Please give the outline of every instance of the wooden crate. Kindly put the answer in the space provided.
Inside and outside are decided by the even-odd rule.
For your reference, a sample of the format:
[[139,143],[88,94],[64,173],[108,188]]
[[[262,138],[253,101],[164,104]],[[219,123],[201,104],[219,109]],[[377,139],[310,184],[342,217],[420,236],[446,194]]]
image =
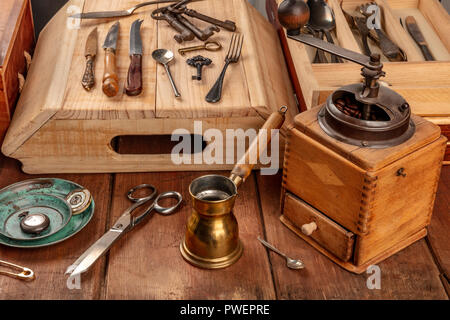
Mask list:
[[[449,138],[450,111],[450,17],[440,3],[436,0],[375,0],[382,9],[384,23],[383,28],[391,39],[399,45],[406,53],[408,57],[408,62],[391,62],[383,61],[387,75],[382,81],[403,96],[410,104],[414,113],[424,117],[434,123],[440,125],[444,132]],[[267,0],[267,7],[269,19],[278,29],[292,80],[302,111],[310,109],[325,102],[329,94],[341,86],[361,81],[360,66],[350,62],[339,64],[313,64],[315,49],[285,37],[285,32],[278,23],[276,14],[277,6],[283,0]],[[346,21],[340,6],[340,0],[327,0],[329,4],[334,10],[337,26],[333,36],[337,45],[358,52],[362,53],[362,46],[358,36],[353,33]],[[402,26],[399,19],[409,15],[415,17],[437,61],[426,62],[419,48],[406,30]],[[369,1],[365,0],[343,0],[343,7],[348,13],[358,6]],[[450,155],[447,154],[445,163],[450,165]]]
[[[72,172],[109,172],[219,170],[231,169],[232,165],[183,164],[178,166],[172,162],[170,154],[119,154],[111,147],[115,137],[138,135],[152,136],[169,135],[176,129],[183,128],[193,132],[195,119],[203,121],[203,131],[212,128],[219,129],[225,135],[226,129],[240,129],[259,128],[270,114],[284,104],[290,108],[286,126],[293,123],[293,116],[298,113],[277,33],[267,21],[245,0],[222,1],[216,0],[191,3],[191,7],[201,12],[224,20],[228,19],[236,21],[239,31],[245,35],[244,46],[240,62],[230,66],[225,81],[222,102],[215,104],[205,102],[205,96],[216,80],[222,69],[232,33],[223,30],[212,38],[223,44],[224,49],[217,52],[195,52],[190,55],[203,54],[214,61],[212,66],[204,69],[204,78],[202,82],[191,81],[191,75],[196,72],[177,51],[182,46],[198,45],[198,41],[179,44],[173,39],[175,32],[164,22],[151,19],[150,14],[156,7],[145,7],[136,12],[133,16],[120,19],[120,33],[117,51],[117,64],[120,83],[123,88],[129,64],[129,31],[132,22],[139,18],[144,19],[142,34],[144,47],[143,68],[144,91],[139,97],[129,97],[121,92],[114,98],[108,98],[102,93],[101,84],[104,54],[101,45],[115,19],[99,20],[84,20],[79,29],[67,28],[67,11],[70,6],[77,6],[85,12],[128,8],[135,5],[137,1],[125,0],[116,1],[102,0],[72,0],[61,9],[41,33],[31,68],[13,120],[2,147],[3,153],[22,162],[24,171],[31,173]],[[94,27],[98,28],[99,50],[96,62],[96,87],[90,92],[85,92],[80,83],[85,64],[84,49],[86,38]],[[175,54],[175,62],[170,65],[175,81],[182,95],[181,99],[175,99],[163,67],[150,58],[155,48],[170,48]],[[203,28],[208,24],[194,22]]]
[[[286,146],[283,180],[282,199],[282,222],[322,253],[349,271],[357,273],[365,272],[369,265],[378,263],[426,235],[426,227],[430,224],[447,138],[441,135],[438,126],[418,116],[412,116],[416,126],[416,132],[410,140],[398,146],[382,149],[370,149],[346,144],[338,141],[324,133],[317,120],[318,108],[314,108],[296,116],[295,127],[289,134]],[[312,222],[318,228],[312,232],[308,227]]]
[[31,9],[30,0],[2,0],[0,4],[0,144],[9,125],[12,116],[19,91],[20,84],[19,75],[25,76],[27,68],[27,63],[24,52],[30,54],[34,45],[34,29]]

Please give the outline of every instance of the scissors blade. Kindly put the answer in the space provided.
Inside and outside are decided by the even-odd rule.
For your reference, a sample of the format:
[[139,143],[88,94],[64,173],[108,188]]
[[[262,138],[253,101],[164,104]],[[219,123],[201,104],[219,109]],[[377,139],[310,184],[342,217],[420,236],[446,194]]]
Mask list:
[[111,229],[106,233],[98,240],[88,249],[84,253],[75,263],[68,267],[66,274],[71,274],[72,277],[74,277],[88,271],[93,264],[108,251],[115,242],[123,235],[124,231],[117,229]]

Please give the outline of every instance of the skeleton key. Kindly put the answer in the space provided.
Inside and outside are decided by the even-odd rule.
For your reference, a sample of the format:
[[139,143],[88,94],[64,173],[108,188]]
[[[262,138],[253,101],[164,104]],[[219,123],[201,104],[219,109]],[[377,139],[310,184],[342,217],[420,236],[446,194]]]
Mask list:
[[223,21],[202,14],[194,10],[185,8],[182,12],[187,15],[189,16],[212,24],[223,28],[228,31],[235,32],[236,30],[236,26],[235,22],[229,20]]
[[180,48],[178,51],[181,55],[185,55],[185,53],[199,50],[214,51],[219,51],[222,47],[222,46],[219,42],[215,41],[207,41],[202,45],[191,47],[184,48]]
[[178,43],[182,43],[184,41],[192,41],[195,37],[194,33],[190,30],[183,24],[171,13],[166,10],[166,8],[161,8],[152,12],[152,18],[156,20],[165,20],[172,28],[176,30],[179,34],[175,35],[174,38]]
[[220,32],[220,30],[218,26],[212,25],[208,27],[204,30],[201,30],[193,24],[181,14],[177,14],[176,16],[179,22],[180,22],[187,28],[192,31],[197,38],[202,41],[206,41],[208,39],[213,35],[214,35],[214,32]]

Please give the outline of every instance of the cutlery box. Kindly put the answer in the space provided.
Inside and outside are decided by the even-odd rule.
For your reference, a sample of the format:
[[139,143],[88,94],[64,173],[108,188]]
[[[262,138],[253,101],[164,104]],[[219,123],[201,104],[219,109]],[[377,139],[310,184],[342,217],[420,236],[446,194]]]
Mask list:
[[[163,21],[153,20],[150,15],[156,6],[141,7],[133,16],[121,18],[116,60],[120,86],[119,94],[113,98],[106,97],[101,90],[105,54],[101,48],[108,30],[117,19],[75,20],[66,16],[79,10],[83,12],[120,10],[132,7],[137,1],[128,0],[108,1],[70,0],[53,18],[40,34],[31,67],[12,122],[2,147],[3,154],[22,161],[24,171],[28,173],[140,172],[157,171],[228,170],[235,163],[228,158],[237,154],[230,143],[217,144],[227,158],[225,163],[208,164],[190,153],[188,162],[177,164],[172,161],[170,151],[164,153],[159,149],[172,143],[171,135],[175,130],[185,129],[195,134],[195,128],[200,126],[199,135],[203,135],[208,128],[219,129],[225,140],[228,129],[259,129],[272,112],[284,105],[290,107],[285,127],[289,127],[298,111],[278,35],[271,24],[246,0],[212,0],[191,3],[188,7],[222,20],[233,20],[245,37],[241,60],[229,66],[225,79],[222,101],[215,104],[206,103],[205,97],[222,70],[232,34],[224,29],[209,39],[219,41],[223,46],[222,50],[215,52],[200,51],[182,56],[177,52],[179,48],[201,44],[198,40],[179,44],[173,39],[175,32]],[[143,93],[136,97],[129,97],[123,91],[130,62],[129,53],[129,32],[132,22],[138,19],[144,19],[141,31],[144,50],[143,61]],[[81,81],[85,66],[84,50],[87,37],[95,26],[98,30],[98,52],[95,63],[95,86],[89,93],[82,88]],[[156,48],[168,48],[176,54],[170,68],[182,96],[180,100],[175,98],[164,68],[153,60],[151,54]],[[156,146],[148,154],[124,153],[116,148],[116,141],[124,141],[137,136],[144,137],[147,144]],[[186,59],[199,54],[203,55],[213,60],[213,65],[203,68],[203,81],[190,80],[197,70],[186,63]],[[280,140],[280,158],[282,163],[284,141]],[[208,24],[195,20],[195,24],[204,29]]]
[[413,116],[417,131],[410,140],[397,146],[383,149],[370,149],[346,144],[338,141],[324,133],[319,124],[317,118],[320,107],[315,107],[296,116],[294,128],[289,132],[286,146],[282,190],[281,221],[303,239],[323,254],[344,268],[355,273],[365,272],[368,266],[378,263],[418,240],[426,236],[433,209],[447,138],[441,135],[441,131],[438,126],[421,117]]
[[27,62],[31,56],[34,45],[34,28],[30,0],[2,0],[0,3],[0,143],[2,142],[5,133],[10,123],[20,88],[26,76],[27,66]]
[[[438,0],[375,0],[381,8],[382,16],[381,21],[383,30],[407,54],[408,62],[393,62],[383,61],[387,76],[381,79],[383,83],[400,94],[407,100],[415,114],[419,115],[440,126],[444,135],[450,137],[450,17]],[[266,0],[266,6],[269,19],[278,31],[293,85],[302,111],[308,110],[325,102],[330,93],[345,85],[363,81],[360,72],[360,66],[350,62],[338,64],[324,64],[312,63],[315,53],[315,49],[287,38],[277,19],[277,7],[283,0]],[[333,37],[337,45],[361,53],[363,52],[360,36],[352,31],[345,18],[340,5],[341,0],[326,0],[335,13],[336,25]],[[407,30],[402,27],[399,19],[410,15],[414,16],[425,38],[432,53],[437,61],[425,62],[422,53]],[[342,0],[342,7],[345,11],[350,13],[359,5],[370,2],[366,0]],[[450,144],[448,145],[444,164],[450,164]],[[380,52],[376,47],[371,46],[372,50]]]

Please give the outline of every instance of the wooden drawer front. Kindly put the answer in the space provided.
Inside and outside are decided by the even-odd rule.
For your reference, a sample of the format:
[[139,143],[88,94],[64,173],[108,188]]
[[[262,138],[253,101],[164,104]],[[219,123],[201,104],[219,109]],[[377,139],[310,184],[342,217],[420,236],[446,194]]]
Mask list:
[[343,261],[351,260],[353,253],[355,235],[351,232],[345,229],[297,197],[287,192],[285,196],[283,215],[291,221],[297,228],[301,230],[303,225],[314,222],[318,228],[308,236],[327,250]]

